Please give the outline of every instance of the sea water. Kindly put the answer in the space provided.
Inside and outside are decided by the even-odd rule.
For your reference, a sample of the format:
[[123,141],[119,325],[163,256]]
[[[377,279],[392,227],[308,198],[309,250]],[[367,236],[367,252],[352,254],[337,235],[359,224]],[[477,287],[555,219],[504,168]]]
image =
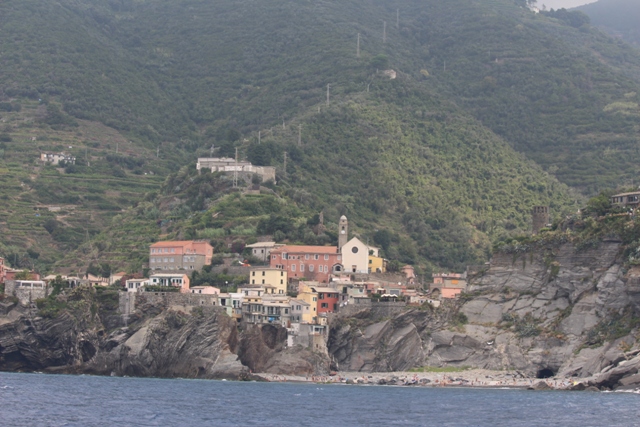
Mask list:
[[27,426],[267,426],[580,426],[640,426],[640,395],[616,393],[447,388],[330,385],[132,378],[0,373],[0,427]]

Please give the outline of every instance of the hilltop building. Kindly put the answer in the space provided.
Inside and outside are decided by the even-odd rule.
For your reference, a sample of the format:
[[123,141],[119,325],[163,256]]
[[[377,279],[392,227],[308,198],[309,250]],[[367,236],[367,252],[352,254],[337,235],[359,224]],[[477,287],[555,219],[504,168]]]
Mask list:
[[532,234],[538,234],[542,228],[545,228],[550,222],[549,206],[534,206],[532,210]]
[[149,266],[153,270],[161,270],[165,271],[172,270],[201,270],[203,266],[211,264],[213,253],[213,248],[207,241],[165,241],[155,243],[150,246]]
[[640,203],[640,191],[635,191],[637,192],[622,193],[611,196],[611,201],[612,205],[620,207],[627,207],[636,208]]
[[75,164],[76,158],[68,154],[64,153],[47,153],[45,152],[40,154],[40,162],[46,163],[54,165],[59,165],[62,161],[66,164]]
[[244,248],[250,248],[253,256],[261,261],[266,262],[270,260],[271,251],[277,248],[284,246],[284,244],[280,244],[273,242],[260,242],[248,245]]
[[200,174],[202,169],[208,169],[212,172],[233,173],[237,173],[245,180],[250,181],[253,174],[259,175],[263,181],[273,180],[275,183],[276,177],[276,168],[269,166],[255,166],[246,161],[237,161],[231,158],[199,158],[196,165],[198,171]]

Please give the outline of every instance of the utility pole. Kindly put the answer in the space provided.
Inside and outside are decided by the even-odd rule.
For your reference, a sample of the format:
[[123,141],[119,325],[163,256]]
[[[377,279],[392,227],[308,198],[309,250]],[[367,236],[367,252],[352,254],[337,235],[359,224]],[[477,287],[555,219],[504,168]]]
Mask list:
[[258,136],[258,144],[262,143],[261,142],[261,131],[259,131]]
[[210,157],[213,158],[214,152],[215,147],[213,143],[210,150]]
[[327,84],[327,98],[326,103],[328,107],[330,104],[330,84]]
[[357,58],[360,58],[360,33],[358,33],[357,36]]
[[383,21],[383,43],[386,43],[386,25],[387,25],[386,21]]
[[283,176],[286,176],[287,170],[287,153],[285,150],[284,155],[284,171]]
[[302,126],[300,123],[298,130],[298,146],[301,146],[301,136],[302,130]]
[[238,149],[236,146],[235,151],[235,161],[234,174],[233,187],[237,187],[238,185]]

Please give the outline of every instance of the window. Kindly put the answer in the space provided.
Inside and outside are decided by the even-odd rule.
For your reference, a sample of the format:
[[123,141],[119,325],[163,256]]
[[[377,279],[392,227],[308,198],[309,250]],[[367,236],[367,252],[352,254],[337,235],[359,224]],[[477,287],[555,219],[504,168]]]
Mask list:
[[265,271],[262,271],[262,276],[265,276]]
[[320,300],[324,299],[324,295],[323,293],[319,293],[318,296],[318,297]]
[[327,273],[329,272],[328,267],[326,264],[324,267],[324,272]]
[[150,262],[153,263],[155,263],[155,258],[151,257],[153,258],[150,258]]
[[263,278],[262,280],[262,284],[265,284],[265,280]]
[[287,253],[283,253],[282,256],[283,259],[287,259]]
[[289,309],[287,308],[285,308],[285,314],[289,314]]
[[324,255],[324,260],[328,260],[329,259],[329,255],[327,254]]
[[252,274],[252,276],[255,276],[255,271],[253,271]]
[[312,265],[309,265],[309,271],[312,272],[314,271],[314,265],[310,264]]
[[294,272],[296,271],[296,266],[297,265],[293,264],[291,266],[291,271]]
[[255,280],[253,279],[252,278],[251,284],[255,284]]
[[352,253],[357,254],[359,252],[359,248],[355,246],[352,249]]
[[308,260],[309,259],[309,255],[307,254],[305,254],[305,260]]
[[283,280],[281,278],[280,282],[281,286],[283,284]]
[[275,260],[277,256],[275,255],[273,255],[272,258],[273,259]]
[[372,264],[372,259],[369,259],[369,264]]
[[175,262],[175,259],[174,258],[170,258],[169,261],[169,262],[173,262],[171,263]]
[[300,267],[300,272],[304,272],[305,268],[304,264],[301,264]]
[[317,297],[313,297],[313,301],[316,302],[317,302]]
[[284,272],[281,272],[281,277],[284,276]]
[[321,308],[327,308],[329,307],[327,303],[321,303]]
[[341,261],[341,255],[338,255],[337,258],[338,261]]

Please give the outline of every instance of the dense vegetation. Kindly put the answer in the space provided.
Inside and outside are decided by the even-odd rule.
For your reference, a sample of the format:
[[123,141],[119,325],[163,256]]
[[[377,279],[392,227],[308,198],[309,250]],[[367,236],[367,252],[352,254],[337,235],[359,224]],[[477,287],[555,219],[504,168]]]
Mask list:
[[637,22],[640,22],[640,8],[637,1],[633,0],[601,0],[576,8],[588,15],[593,23],[615,36],[621,36],[628,42],[640,48],[640,27]]
[[[61,0],[44,4],[35,0],[14,0],[0,4],[0,115],[6,120],[0,135],[0,177],[5,207],[0,207],[0,224],[9,231],[0,242],[0,254],[42,269],[61,258],[60,250],[69,251],[57,265],[83,271],[91,265],[140,270],[146,261],[148,244],[159,239],[197,237],[212,240],[218,252],[239,251],[259,235],[269,235],[278,241],[314,244],[334,243],[337,218],[346,213],[357,236],[381,246],[387,258],[419,265],[425,272],[435,268],[459,269],[487,258],[492,242],[528,230],[531,205],[549,204],[556,216],[573,209],[580,197],[557,179],[587,193],[631,179],[636,175],[640,54],[567,15],[531,13],[522,1],[333,1],[275,0],[271,2],[174,0],[128,1]],[[260,195],[241,194],[226,176],[195,173],[195,158],[206,155],[234,156],[237,148],[241,158],[278,168],[277,184],[265,182]],[[79,160],[59,168],[38,165],[33,161],[41,151],[70,151]],[[323,212],[327,230],[318,234],[318,213]],[[399,78],[391,80],[379,71],[394,68]],[[360,33],[361,55],[356,58],[356,36]],[[385,43],[382,37],[382,21],[387,21]],[[49,211],[51,205],[63,205],[61,211]]]

